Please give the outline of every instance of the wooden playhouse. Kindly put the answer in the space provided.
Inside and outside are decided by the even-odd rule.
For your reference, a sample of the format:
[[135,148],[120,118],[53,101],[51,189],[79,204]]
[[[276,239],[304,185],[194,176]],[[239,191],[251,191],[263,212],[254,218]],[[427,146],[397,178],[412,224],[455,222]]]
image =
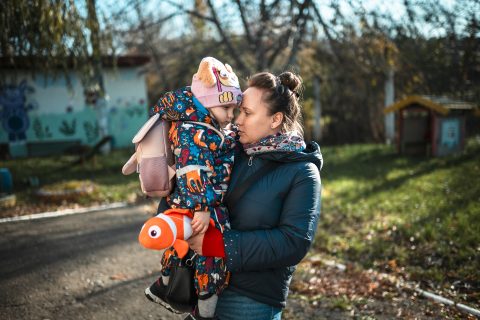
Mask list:
[[398,151],[403,154],[422,154],[436,156],[442,156],[461,151],[465,143],[465,137],[466,117],[474,113],[477,114],[478,110],[474,104],[462,101],[454,100],[445,97],[429,96],[409,96],[387,107],[384,111],[385,114],[395,111],[395,138]]

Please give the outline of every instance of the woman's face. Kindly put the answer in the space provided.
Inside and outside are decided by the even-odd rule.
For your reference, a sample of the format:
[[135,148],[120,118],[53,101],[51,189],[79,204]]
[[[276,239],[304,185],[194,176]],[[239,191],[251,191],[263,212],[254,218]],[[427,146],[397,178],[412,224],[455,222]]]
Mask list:
[[238,126],[240,139],[238,140],[243,144],[249,144],[254,143],[267,136],[277,133],[280,129],[272,129],[273,116],[269,114],[269,110],[267,104],[262,99],[262,94],[265,92],[260,89],[255,87],[250,87],[244,91],[242,102],[240,106],[240,112],[235,122]]

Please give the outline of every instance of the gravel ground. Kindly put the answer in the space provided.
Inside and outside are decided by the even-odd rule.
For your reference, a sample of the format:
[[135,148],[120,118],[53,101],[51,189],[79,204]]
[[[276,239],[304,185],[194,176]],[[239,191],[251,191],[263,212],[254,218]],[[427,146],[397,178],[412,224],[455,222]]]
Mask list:
[[31,221],[0,224],[0,262],[0,319],[182,319],[183,317],[174,315],[146,299],[143,294],[143,289],[153,281],[158,273],[160,253],[145,250],[137,243],[136,238],[142,224],[149,216],[141,206],[130,208]]

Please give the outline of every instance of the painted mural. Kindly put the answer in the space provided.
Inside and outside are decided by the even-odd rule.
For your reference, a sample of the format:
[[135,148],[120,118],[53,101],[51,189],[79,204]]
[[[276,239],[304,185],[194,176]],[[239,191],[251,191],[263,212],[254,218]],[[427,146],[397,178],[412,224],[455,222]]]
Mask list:
[[[99,126],[97,120],[97,112],[93,109],[86,106],[83,110],[67,112],[63,114],[51,114],[31,115],[32,127],[27,133],[27,137],[29,142],[55,140],[78,140],[81,144],[94,145],[99,139]],[[140,101],[135,104],[131,101],[118,103],[113,104],[109,104],[108,110],[109,120],[108,132],[113,136],[113,147],[128,147],[132,146],[131,140],[140,127],[146,121],[147,115],[147,107],[144,101]],[[143,102],[143,106],[139,104]]]
[[26,133],[30,125],[28,114],[29,111],[34,109],[34,104],[30,103],[27,103],[26,94],[34,92],[33,88],[27,85],[27,83],[24,79],[19,85],[12,85],[14,84],[7,85],[0,89],[0,120],[3,128],[8,137],[8,142],[16,142],[25,141],[27,137]]
[[[17,86],[11,85],[7,86],[1,91],[0,100],[0,118],[3,130],[0,130],[0,143],[12,144],[18,141],[24,141],[28,146],[40,142],[50,142],[54,143],[71,142],[91,146],[98,142],[100,136],[99,127],[97,120],[98,116],[96,110],[87,105],[74,107],[66,100],[64,113],[43,113],[45,106],[28,103],[26,95],[34,92],[33,88],[29,87],[25,79]],[[118,97],[113,101],[108,101],[108,133],[113,136],[112,147],[117,148],[133,146],[131,139],[147,119],[147,105],[144,99],[129,97]]]

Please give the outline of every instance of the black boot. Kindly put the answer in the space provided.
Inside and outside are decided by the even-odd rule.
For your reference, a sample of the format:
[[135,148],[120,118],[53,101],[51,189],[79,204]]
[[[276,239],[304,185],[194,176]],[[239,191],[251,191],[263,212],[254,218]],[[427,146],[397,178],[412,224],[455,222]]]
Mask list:
[[178,314],[183,313],[176,310],[169,305],[165,300],[166,293],[167,289],[167,286],[163,284],[162,277],[160,277],[149,287],[145,289],[145,296],[151,301],[159,304],[168,310],[173,313],[174,313]]

